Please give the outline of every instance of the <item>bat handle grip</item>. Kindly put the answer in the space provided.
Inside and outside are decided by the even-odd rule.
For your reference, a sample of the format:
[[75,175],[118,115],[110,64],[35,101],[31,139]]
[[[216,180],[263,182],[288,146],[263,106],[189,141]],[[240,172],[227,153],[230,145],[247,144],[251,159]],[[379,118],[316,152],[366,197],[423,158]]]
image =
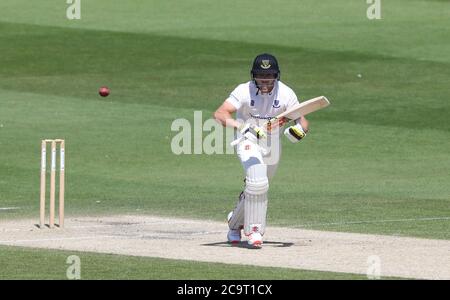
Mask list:
[[243,136],[241,136],[241,137],[231,142],[230,145],[233,147],[237,145],[246,138]]

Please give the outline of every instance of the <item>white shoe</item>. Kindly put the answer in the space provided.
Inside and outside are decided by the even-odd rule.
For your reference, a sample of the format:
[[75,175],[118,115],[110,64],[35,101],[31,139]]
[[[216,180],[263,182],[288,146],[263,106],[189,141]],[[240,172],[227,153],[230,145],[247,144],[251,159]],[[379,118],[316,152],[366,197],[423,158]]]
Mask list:
[[236,244],[240,243],[241,239],[241,232],[240,228],[239,230],[230,229],[228,232],[227,236],[228,242],[232,244]]
[[263,243],[262,238],[262,236],[259,232],[255,231],[254,231],[247,235],[246,235],[248,239],[248,245],[254,248],[261,248]]

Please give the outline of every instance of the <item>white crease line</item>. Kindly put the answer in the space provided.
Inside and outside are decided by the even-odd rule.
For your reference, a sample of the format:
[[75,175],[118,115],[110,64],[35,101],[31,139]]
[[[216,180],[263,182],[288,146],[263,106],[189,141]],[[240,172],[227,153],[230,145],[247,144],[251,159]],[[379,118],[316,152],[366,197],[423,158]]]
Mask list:
[[[149,222],[138,223],[118,224],[109,224],[87,225],[67,225],[67,220],[66,222],[65,229],[78,229],[105,228],[109,227],[132,226],[144,226],[159,225],[163,224],[168,225],[167,221]],[[29,231],[31,227],[26,227],[22,228],[5,228],[0,230],[0,234],[1,232],[24,231]],[[191,224],[183,221],[177,221],[175,222],[170,222],[170,225],[177,224],[177,225],[182,224]],[[198,226],[205,226],[202,224],[198,224]],[[70,222],[76,223],[76,221],[72,221]],[[45,228],[41,230],[44,230],[49,228]]]
[[0,207],[0,211],[15,210],[20,209],[20,207]]
[[65,228],[70,229],[76,229],[91,228],[95,228],[110,227],[121,226],[125,226],[142,225],[140,224],[105,224],[101,225],[81,225],[67,226],[66,224]]
[[[146,222],[136,223],[129,223],[123,222],[125,223],[109,224],[85,225],[67,225],[68,221],[66,219],[66,224],[65,229],[90,228],[112,227],[123,226],[139,226],[146,225],[144,226],[154,225],[158,225],[163,224],[168,225],[167,221]],[[189,222],[181,221],[176,221],[174,222],[170,222],[170,225],[175,224],[190,224]],[[29,230],[28,226],[27,228],[20,229],[16,228],[10,228],[6,230],[8,231],[12,231]],[[70,220],[70,223],[78,223],[79,221]],[[97,223],[99,222],[93,221],[91,222],[93,223]],[[200,222],[199,226],[204,226]],[[89,222],[83,221],[83,223],[87,223]],[[33,224],[35,225],[33,226],[37,225],[39,224]],[[1,226],[3,224],[1,223],[0,223]]]
[[[114,224],[108,224],[88,225],[80,225],[66,226],[66,228],[96,228],[107,227],[126,226],[144,226],[159,225],[163,224],[170,225],[178,224],[176,225],[183,224],[195,224],[193,223],[182,221],[177,221],[168,223],[167,221],[158,221],[156,222],[148,222],[136,223],[120,224],[122,223]],[[204,226],[201,224],[199,224],[199,226]],[[77,221],[73,221],[74,223]]]
[[94,239],[105,238],[117,238],[117,236],[108,236],[104,235],[106,236],[88,236],[82,237],[62,238],[56,238],[42,239],[22,240],[14,240],[4,241],[0,241],[0,244],[9,244],[14,243],[12,244],[18,243],[37,242],[55,241],[74,240]]
[[[75,225],[73,226],[67,225],[67,220],[64,229],[74,229],[95,228],[109,227],[122,226],[140,225],[142,224],[114,224],[84,225]],[[47,230],[51,230],[48,228],[44,228],[42,229],[37,226],[37,229],[36,227],[37,223],[35,226],[31,225],[26,227],[20,228],[5,228],[1,230],[0,231],[1,232],[22,231],[30,231],[32,228],[38,230],[36,231],[43,230],[41,231]],[[61,230],[60,228],[56,228],[55,230]]]
[[426,221],[431,221],[446,220],[450,220],[450,217],[432,217],[428,218],[424,218],[406,219],[401,219],[381,220],[377,220],[357,221],[343,222],[321,223],[315,223],[299,225],[292,227],[294,228],[309,227],[314,226],[318,226],[339,225],[354,225],[359,224],[380,223],[401,222]]
[[[402,222],[425,221],[429,221],[450,220],[450,217],[431,217],[427,218],[419,218],[401,219],[379,220],[354,221],[346,222],[315,223],[305,224],[292,226],[284,225],[278,225],[278,226],[290,228],[300,228],[318,226],[345,225],[355,225],[362,224],[379,223]],[[156,221],[152,222],[150,221],[148,222],[137,223],[119,224],[109,224],[87,225],[82,225],[66,226],[67,229],[99,228],[104,227],[129,226],[148,226],[154,225],[167,224],[167,221]],[[196,224],[200,221],[189,221],[177,220],[179,221],[170,222],[170,224]],[[16,231],[20,231],[23,229],[12,228],[8,229],[4,229],[0,232]],[[30,230],[27,228],[22,230]]]
[[6,229],[2,229],[0,232],[0,233],[4,232],[23,231],[28,231],[31,229],[29,228],[8,228]]

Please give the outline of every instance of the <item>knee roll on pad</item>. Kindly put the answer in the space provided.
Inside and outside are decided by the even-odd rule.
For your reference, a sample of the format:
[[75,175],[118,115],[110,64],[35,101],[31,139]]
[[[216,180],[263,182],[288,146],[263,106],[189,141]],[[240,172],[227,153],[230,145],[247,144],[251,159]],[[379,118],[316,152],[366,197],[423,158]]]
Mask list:
[[263,164],[252,165],[247,171],[245,193],[248,194],[258,195],[262,194],[267,193],[269,186],[267,175],[267,166]]
[[257,195],[266,194],[268,191],[269,187],[269,183],[267,178],[264,180],[260,180],[256,182],[248,181],[247,181],[245,190],[245,194],[253,195]]

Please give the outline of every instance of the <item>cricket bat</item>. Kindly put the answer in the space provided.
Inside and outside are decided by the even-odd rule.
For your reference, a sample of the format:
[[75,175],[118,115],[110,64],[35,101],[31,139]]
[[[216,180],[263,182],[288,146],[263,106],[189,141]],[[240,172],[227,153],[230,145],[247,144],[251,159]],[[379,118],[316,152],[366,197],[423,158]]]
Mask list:
[[[282,126],[286,123],[292,120],[295,120],[310,113],[321,109],[327,107],[330,103],[328,99],[324,96],[320,96],[315,98],[314,98],[295,105],[284,112],[272,118],[263,124],[264,129],[269,132],[276,127]],[[235,146],[246,138],[243,136],[231,142],[230,146]]]

